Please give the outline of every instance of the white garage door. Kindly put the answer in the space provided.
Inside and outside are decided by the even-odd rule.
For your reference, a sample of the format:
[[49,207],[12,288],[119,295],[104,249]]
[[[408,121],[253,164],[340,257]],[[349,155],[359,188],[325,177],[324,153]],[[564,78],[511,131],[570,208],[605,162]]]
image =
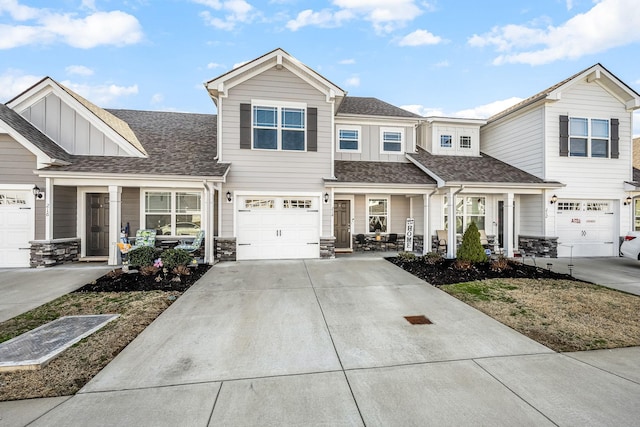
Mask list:
[[33,218],[32,205],[33,197],[30,191],[0,190],[0,267],[29,267],[30,255],[30,246],[29,241],[33,239]]
[[557,215],[556,219],[558,240],[558,257],[579,256],[617,256],[617,234],[615,228],[617,223],[612,201],[563,200],[557,202]]
[[237,222],[237,260],[279,259],[319,258],[319,234],[320,226],[319,197],[286,197],[244,196],[238,201]]

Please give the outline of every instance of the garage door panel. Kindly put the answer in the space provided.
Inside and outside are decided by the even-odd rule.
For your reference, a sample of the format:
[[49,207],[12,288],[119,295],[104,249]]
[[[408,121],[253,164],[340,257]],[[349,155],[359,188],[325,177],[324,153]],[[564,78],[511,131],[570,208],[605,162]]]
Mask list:
[[30,191],[0,190],[0,267],[28,267],[30,263],[30,246],[29,241],[33,239],[33,221],[32,202],[33,198]]
[[617,239],[615,229],[617,217],[612,208],[614,202],[608,201],[573,200],[558,201],[556,221],[558,240],[558,256],[562,257],[577,256],[616,256],[614,244]]

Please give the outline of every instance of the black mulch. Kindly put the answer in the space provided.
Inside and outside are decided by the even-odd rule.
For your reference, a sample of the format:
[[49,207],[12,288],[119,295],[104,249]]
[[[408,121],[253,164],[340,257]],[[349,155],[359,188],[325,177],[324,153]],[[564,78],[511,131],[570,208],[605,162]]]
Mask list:
[[202,264],[195,267],[189,267],[190,274],[177,276],[171,273],[160,273],[157,275],[145,276],[136,271],[125,272],[120,269],[115,269],[94,281],[82,287],[74,292],[121,292],[158,290],[165,291],[175,291],[184,292],[209,270],[210,265]]
[[395,257],[388,257],[387,260],[416,276],[435,286],[495,278],[522,278],[578,280],[569,275],[554,272],[545,268],[536,267],[511,260],[508,261],[508,267],[503,269],[492,269],[491,262],[479,263],[475,263],[468,269],[459,269],[455,267],[453,259],[442,259],[432,265],[419,259],[412,261],[405,261]]

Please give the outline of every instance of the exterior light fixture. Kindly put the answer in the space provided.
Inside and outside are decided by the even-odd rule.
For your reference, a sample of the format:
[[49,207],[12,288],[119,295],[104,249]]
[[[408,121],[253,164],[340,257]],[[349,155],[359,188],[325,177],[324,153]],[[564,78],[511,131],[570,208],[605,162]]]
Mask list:
[[37,185],[34,185],[34,188],[32,189],[33,195],[34,195],[36,199],[42,199],[44,198],[44,194]]
[[329,199],[329,194],[326,192],[324,195],[324,203],[328,203]]
[[228,203],[231,203],[232,199],[232,196],[229,190],[228,192],[227,190],[226,195],[226,199]]
[[630,205],[631,204],[633,199],[631,198],[633,197],[629,196],[625,199],[625,202],[623,203],[626,207],[626,205]]
[[558,199],[556,195],[555,194],[551,197],[550,202],[550,204],[552,204],[556,203],[557,199]]

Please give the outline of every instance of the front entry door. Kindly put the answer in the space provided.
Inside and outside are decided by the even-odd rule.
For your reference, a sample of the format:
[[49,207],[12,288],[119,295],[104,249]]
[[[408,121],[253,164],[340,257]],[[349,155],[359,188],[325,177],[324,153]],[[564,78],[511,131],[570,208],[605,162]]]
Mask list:
[[86,256],[109,256],[109,197],[108,193],[87,193],[86,198],[87,237],[86,246]]
[[350,224],[351,226],[350,204],[350,200],[334,200],[334,232],[336,237],[335,248],[351,248],[351,233]]

